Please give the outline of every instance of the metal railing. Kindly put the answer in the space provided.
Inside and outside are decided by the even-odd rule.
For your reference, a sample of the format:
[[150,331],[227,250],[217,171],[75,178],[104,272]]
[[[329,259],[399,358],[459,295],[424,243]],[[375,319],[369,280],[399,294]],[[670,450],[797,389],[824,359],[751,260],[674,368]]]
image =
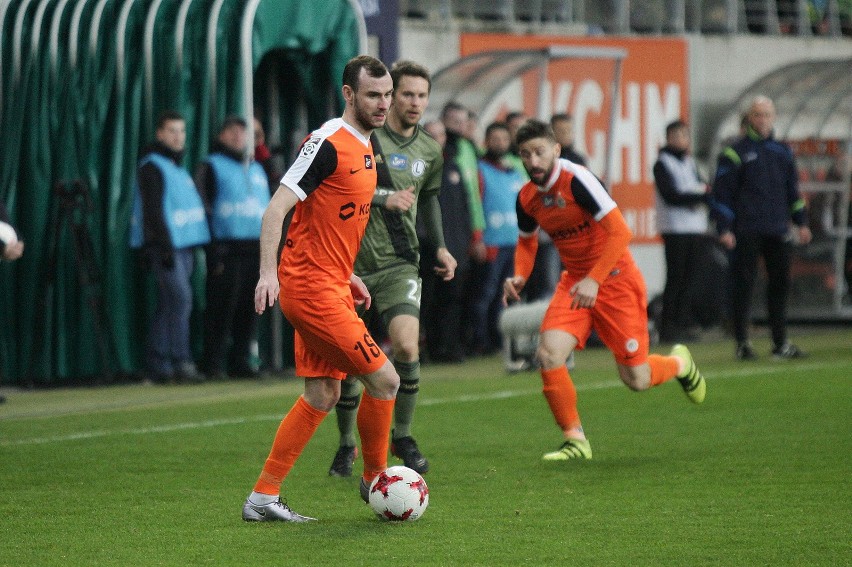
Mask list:
[[852,4],[844,0],[566,0],[399,0],[400,16],[412,20],[422,20],[438,25],[453,23],[463,26],[490,26],[514,28],[534,28],[548,26],[571,25],[585,27],[585,33],[630,34],[669,34],[674,33],[799,35],[852,36]]

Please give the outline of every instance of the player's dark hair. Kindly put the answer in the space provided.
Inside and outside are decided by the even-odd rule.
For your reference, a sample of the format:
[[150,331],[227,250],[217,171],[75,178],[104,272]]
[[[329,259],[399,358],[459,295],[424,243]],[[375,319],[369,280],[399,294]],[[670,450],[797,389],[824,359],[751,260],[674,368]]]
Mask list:
[[505,123],[510,123],[517,118],[525,118],[525,116],[524,112],[520,111],[512,111],[508,113],[507,112],[505,119]]
[[394,89],[397,89],[401,78],[405,76],[411,76],[426,79],[428,86],[427,92],[431,92],[431,77],[427,68],[412,61],[406,60],[401,60],[394,63],[390,70]]
[[349,60],[344,68],[342,80],[344,86],[348,86],[357,93],[359,85],[359,80],[361,69],[365,69],[369,77],[378,78],[384,77],[388,73],[388,69],[380,60],[368,55],[360,55]]
[[486,128],[485,133],[485,137],[488,138],[493,131],[498,130],[503,130],[510,134],[508,125],[504,122],[498,122],[493,122],[489,124]]
[[555,139],[552,128],[547,124],[535,119],[530,119],[525,122],[518,130],[516,134],[515,141],[518,146],[530,140],[538,138],[544,138],[555,143]]
[[176,111],[172,110],[164,110],[158,115],[156,123],[156,129],[158,130],[164,127],[167,122],[174,121],[185,121],[183,115]]
[[688,129],[688,124],[682,120],[678,119],[670,123],[666,127],[666,137],[668,137],[678,130],[683,129]]

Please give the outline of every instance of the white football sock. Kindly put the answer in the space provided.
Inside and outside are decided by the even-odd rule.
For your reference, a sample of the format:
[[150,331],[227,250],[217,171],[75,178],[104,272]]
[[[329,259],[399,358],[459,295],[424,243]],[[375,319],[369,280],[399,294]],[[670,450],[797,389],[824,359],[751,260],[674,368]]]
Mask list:
[[275,502],[279,499],[279,495],[270,495],[257,492],[253,491],[249,497],[249,501],[254,504],[261,506],[271,504]]

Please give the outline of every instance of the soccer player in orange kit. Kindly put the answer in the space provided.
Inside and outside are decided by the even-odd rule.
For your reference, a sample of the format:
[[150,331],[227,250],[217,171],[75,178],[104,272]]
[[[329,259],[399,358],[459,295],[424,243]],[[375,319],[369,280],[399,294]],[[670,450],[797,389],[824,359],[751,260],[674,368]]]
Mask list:
[[[294,512],[280,497],[280,486],[309,440],[340,397],[341,381],[347,374],[359,376],[366,388],[356,420],[362,443],[364,472],[361,483],[362,498],[373,478],[386,468],[391,422],[399,378],[392,364],[376,344],[355,311],[355,303],[371,304],[370,292],[353,271],[353,264],[370,215],[370,205],[377,183],[375,160],[370,139],[371,132],[385,123],[393,89],[391,77],[385,66],[374,57],[360,56],[350,60],[343,71],[343,94],[346,104],[342,117],[328,121],[305,140],[296,159],[284,176],[265,213],[262,224],[260,277],[255,292],[255,309],[260,314],[278,299],[283,313],[295,328],[296,374],[305,379],[304,392],[279,425],[270,453],[253,491],[244,503],[242,514],[245,521],[281,521],[302,522],[315,519]],[[285,214],[295,206],[295,213],[278,263],[276,256]]]
[[564,438],[561,448],[542,457],[547,461],[592,458],[591,446],[583,430],[577,407],[577,392],[564,363],[575,348],[582,349],[593,328],[613,353],[621,380],[632,390],[641,391],[676,378],[691,401],[701,404],[706,394],[706,383],[685,345],[675,345],[669,356],[649,354],[645,282],[627,247],[632,235],[619,209],[599,180],[587,168],[559,158],[560,148],[549,125],[531,119],[519,129],[516,137],[519,153],[530,179],[517,196],[517,212],[520,234],[516,250],[515,275],[504,282],[504,299],[517,300],[532,270],[538,244],[537,231],[541,228],[553,239],[565,268],[542,322],[537,357],[540,363],[544,395]]

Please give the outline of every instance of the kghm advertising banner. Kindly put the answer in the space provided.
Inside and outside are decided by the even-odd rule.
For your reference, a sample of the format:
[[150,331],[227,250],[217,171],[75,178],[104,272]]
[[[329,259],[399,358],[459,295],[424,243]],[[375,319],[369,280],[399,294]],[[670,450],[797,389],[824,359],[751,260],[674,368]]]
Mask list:
[[[681,39],[582,38],[550,36],[520,36],[505,34],[463,34],[460,43],[461,57],[489,50],[536,49],[556,46],[621,48],[628,53],[621,65],[620,90],[611,132],[610,128],[611,87],[616,69],[615,61],[576,58],[552,60],[547,66],[543,93],[541,87],[541,70],[534,69],[509,81],[480,117],[482,126],[514,110],[520,110],[529,116],[547,120],[552,114],[569,113],[574,117],[575,149],[586,156],[589,168],[604,180],[621,209],[634,235],[634,244],[658,243],[655,215],[655,192],[652,171],[659,150],[665,143],[665,125],[679,118],[688,121],[689,101],[687,65],[687,43]],[[611,134],[614,153],[607,169],[606,152]]]

